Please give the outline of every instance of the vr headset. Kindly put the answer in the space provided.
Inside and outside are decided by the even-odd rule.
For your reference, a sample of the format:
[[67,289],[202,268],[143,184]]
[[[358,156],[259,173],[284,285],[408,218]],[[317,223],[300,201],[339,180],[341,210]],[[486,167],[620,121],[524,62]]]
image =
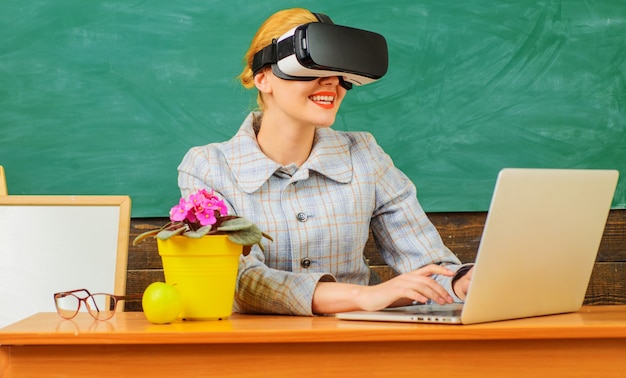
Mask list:
[[388,64],[388,54],[386,40],[382,35],[372,32],[333,24],[328,16],[321,14],[315,14],[319,21],[301,25],[289,31],[255,54],[253,58],[252,69],[255,75],[267,65],[271,65],[273,74],[281,79],[307,81],[322,77],[339,76],[341,85],[347,89],[351,89],[353,84],[361,86],[378,80],[387,72]]

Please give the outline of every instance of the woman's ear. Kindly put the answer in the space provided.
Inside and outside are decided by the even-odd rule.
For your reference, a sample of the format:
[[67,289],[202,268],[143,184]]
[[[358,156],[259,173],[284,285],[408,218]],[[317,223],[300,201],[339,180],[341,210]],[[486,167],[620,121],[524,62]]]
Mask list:
[[260,72],[254,76],[254,83],[259,92],[264,93],[271,93],[271,84],[268,76],[270,71],[267,66]]

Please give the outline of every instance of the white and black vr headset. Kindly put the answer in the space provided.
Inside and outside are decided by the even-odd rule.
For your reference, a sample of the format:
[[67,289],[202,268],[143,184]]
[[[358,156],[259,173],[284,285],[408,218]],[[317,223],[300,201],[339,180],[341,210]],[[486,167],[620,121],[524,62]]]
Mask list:
[[255,54],[253,60],[252,69],[255,75],[268,65],[271,65],[272,71],[275,76],[287,80],[297,80],[302,81],[313,80],[320,77],[339,76],[341,85],[347,89],[351,89],[353,84],[359,86],[373,82],[379,79],[387,72],[388,64],[388,53],[386,41],[382,35],[372,32],[333,24],[329,17],[323,14],[315,13],[319,21],[301,25],[289,31]]

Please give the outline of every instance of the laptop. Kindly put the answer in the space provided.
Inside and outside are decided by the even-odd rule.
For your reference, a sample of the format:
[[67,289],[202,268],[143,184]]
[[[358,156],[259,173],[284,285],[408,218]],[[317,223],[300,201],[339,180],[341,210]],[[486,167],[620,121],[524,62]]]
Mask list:
[[379,311],[356,311],[335,314],[337,318],[347,320],[443,323],[448,324],[470,324],[572,312],[578,311],[583,303],[618,180],[618,170],[555,169],[534,169],[506,168],[499,172],[476,259],[475,268],[465,303],[449,305],[420,305],[386,309]]

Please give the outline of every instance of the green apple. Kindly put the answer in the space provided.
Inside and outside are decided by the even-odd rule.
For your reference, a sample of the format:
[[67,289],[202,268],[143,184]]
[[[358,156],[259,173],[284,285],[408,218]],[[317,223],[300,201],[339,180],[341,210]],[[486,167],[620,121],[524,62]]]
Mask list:
[[154,282],[147,287],[142,296],[142,305],[145,317],[153,324],[165,324],[170,323],[176,319],[181,312],[183,304],[181,295],[176,287],[162,282]]

